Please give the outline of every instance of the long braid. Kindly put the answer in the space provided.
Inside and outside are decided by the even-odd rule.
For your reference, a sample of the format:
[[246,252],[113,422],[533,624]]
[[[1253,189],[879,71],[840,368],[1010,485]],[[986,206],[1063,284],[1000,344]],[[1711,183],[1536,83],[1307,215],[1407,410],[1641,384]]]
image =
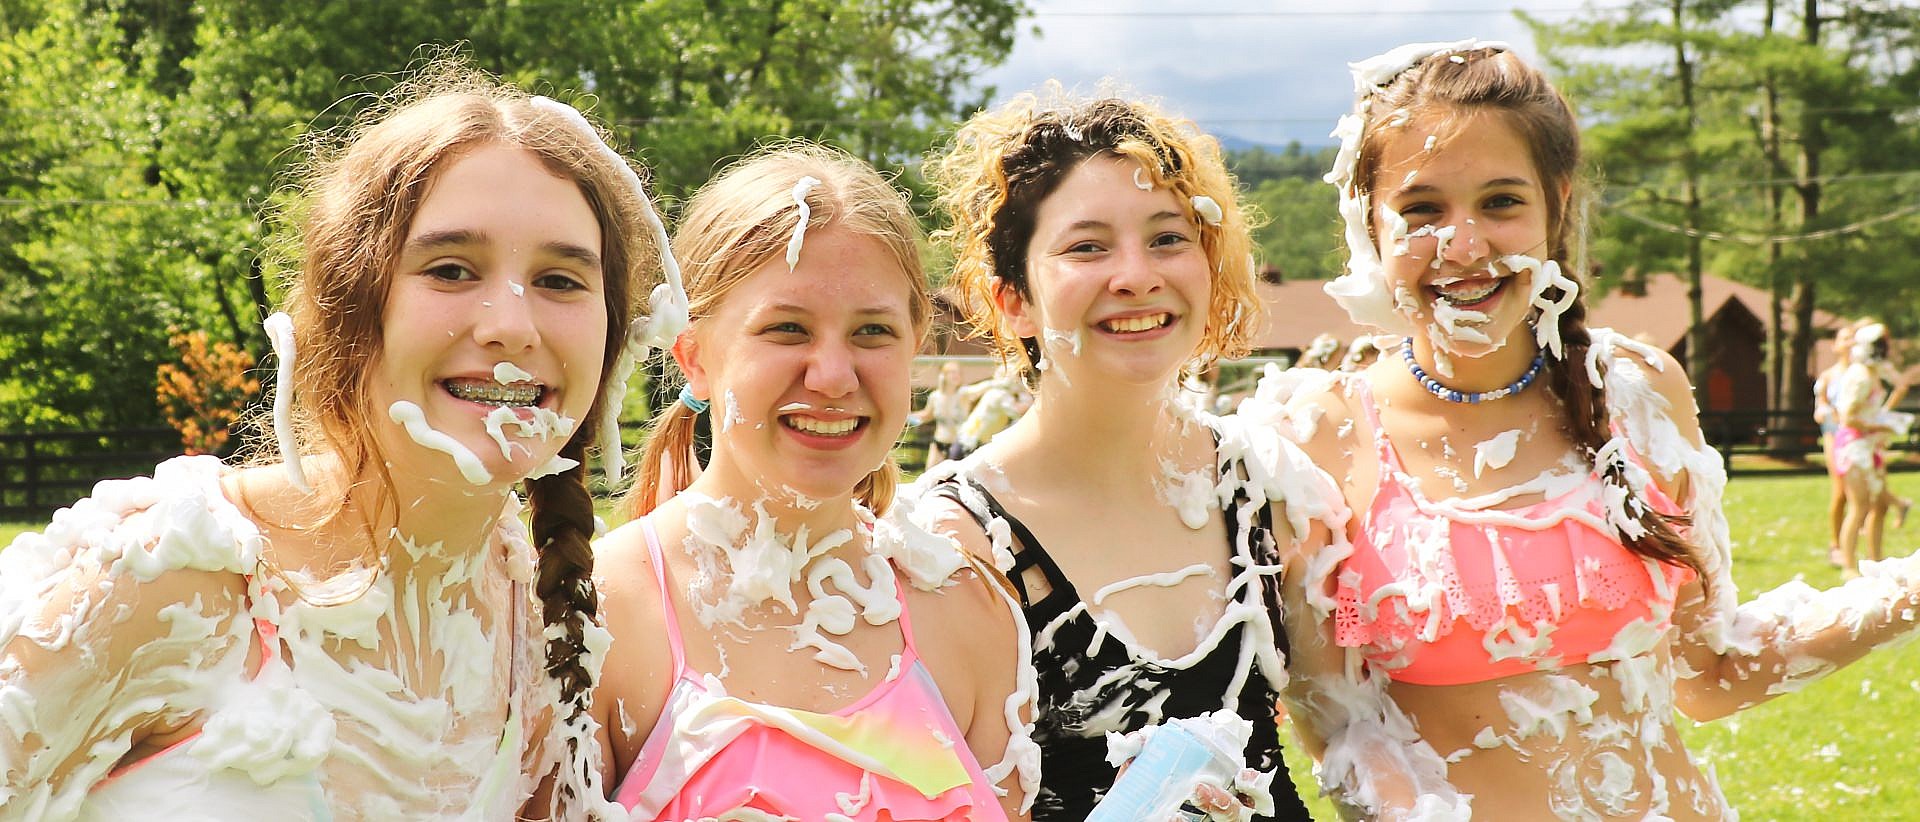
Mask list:
[[1667,564],[1691,568],[1701,580],[1708,579],[1700,558],[1678,530],[1689,518],[1661,514],[1646,502],[1644,491],[1634,487],[1621,463],[1615,459],[1599,465],[1598,454],[1613,436],[1603,386],[1593,384],[1585,365],[1592,342],[1586,326],[1585,300],[1575,299],[1558,321],[1565,354],[1564,359],[1550,360],[1548,386],[1566,410],[1569,431],[1579,449],[1596,465],[1605,484],[1626,490],[1638,509],[1627,511],[1646,531],[1638,536],[1622,534],[1623,543],[1634,553]]
[[[586,708],[596,681],[587,664],[587,625],[598,621],[598,595],[592,579],[593,559],[590,543],[595,531],[594,507],[586,483],[585,452],[592,435],[591,426],[582,426],[558,454],[581,463],[566,471],[526,482],[531,513],[531,531],[538,555],[535,590],[541,601],[544,624],[563,629],[547,640],[546,672],[560,685],[560,702],[568,713],[555,719],[567,726],[591,719]],[[578,735],[566,735],[570,749],[561,753],[563,764],[579,759]],[[556,798],[563,807],[571,803],[571,786],[564,779]]]

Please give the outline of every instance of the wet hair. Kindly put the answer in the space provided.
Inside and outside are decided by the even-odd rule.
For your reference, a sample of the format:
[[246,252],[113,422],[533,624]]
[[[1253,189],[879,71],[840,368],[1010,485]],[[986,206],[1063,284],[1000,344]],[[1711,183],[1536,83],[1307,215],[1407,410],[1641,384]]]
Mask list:
[[[1580,134],[1571,106],[1542,73],[1510,52],[1490,47],[1433,54],[1397,76],[1370,98],[1352,180],[1358,194],[1370,198],[1385,146],[1413,123],[1440,127],[1442,141],[1472,136],[1464,127],[1476,114],[1497,117],[1527,145],[1547,206],[1547,259],[1560,260],[1569,277],[1585,281]],[[1558,320],[1565,357],[1548,360],[1546,385],[1567,413],[1567,431],[1591,460],[1611,437],[1603,387],[1593,384],[1584,365],[1591,345],[1584,299],[1578,295]],[[1677,531],[1686,519],[1658,514],[1627,478],[1625,466],[1613,462],[1602,467],[1604,482],[1625,489],[1642,503],[1633,515],[1646,532],[1640,536],[1623,536],[1626,546],[1636,554],[1671,565],[1690,567],[1703,581],[1707,579],[1699,555]],[[1558,298],[1561,290],[1549,287],[1546,298]]]
[[[997,354],[1009,364],[1022,357],[1029,384],[1038,379],[1039,343],[1015,334],[993,300],[1003,288],[1031,300],[1026,257],[1041,205],[1078,166],[1094,157],[1137,159],[1154,186],[1170,188],[1196,228],[1213,277],[1206,329],[1196,353],[1195,372],[1214,359],[1244,356],[1264,306],[1256,296],[1249,213],[1224,162],[1217,142],[1189,121],[1163,113],[1154,104],[1111,96],[1081,99],[1050,85],[1045,98],[1025,93],[998,109],[975,114],[927,163],[927,177],[939,190],[938,201],[948,226],[934,236],[951,248],[959,302],[974,336],[990,336]],[[1194,196],[1209,196],[1221,209],[1220,225],[1209,224],[1193,209]]]
[[[770,145],[731,165],[703,186],[688,203],[671,244],[684,269],[689,302],[690,334],[715,313],[733,289],[768,262],[783,258],[801,214],[792,195],[797,182],[808,175],[822,181],[805,195],[810,214],[809,233],[834,225],[881,242],[904,272],[911,292],[909,307],[917,343],[925,338],[932,311],[930,291],[920,255],[921,229],[904,193],[868,164],[840,150],[807,141],[795,140]],[[662,498],[691,484],[696,412],[676,400],[656,413],[642,455],[637,479],[625,505],[635,517],[651,512]],[[870,510],[882,514],[891,506],[900,473],[890,457],[859,483],[854,495]]]
[[[343,130],[314,137],[301,198],[284,216],[298,224],[297,268],[291,272],[284,307],[292,319],[299,365],[294,374],[294,413],[301,452],[335,455],[349,480],[381,479],[380,509],[393,506],[391,477],[373,431],[384,422],[384,410],[371,408],[373,365],[383,350],[384,311],[401,248],[413,218],[442,170],[478,148],[504,145],[530,152],[553,175],[574,182],[597,219],[601,240],[607,333],[593,405],[559,453],[584,464],[625,331],[636,310],[633,301],[656,276],[660,252],[648,238],[643,200],[602,144],[606,134],[585,132],[554,112],[533,105],[529,96],[444,57],[401,85]],[[564,721],[581,722],[593,682],[584,660],[586,623],[597,620],[597,595],[591,580],[594,513],[582,466],[525,483],[538,562],[536,587],[548,627],[562,629],[548,640],[546,669],[576,713]]]

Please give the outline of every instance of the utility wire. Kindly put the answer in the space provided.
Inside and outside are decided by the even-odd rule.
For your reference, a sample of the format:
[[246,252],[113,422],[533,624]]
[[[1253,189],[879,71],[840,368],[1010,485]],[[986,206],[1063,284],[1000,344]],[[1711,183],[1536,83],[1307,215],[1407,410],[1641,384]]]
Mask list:
[[1624,208],[1611,207],[1605,213],[1616,214],[1655,229],[1716,242],[1730,242],[1755,246],[1773,243],[1786,243],[1825,239],[1859,232],[1873,226],[1897,220],[1920,211],[1920,202],[1915,202],[1885,213],[1840,226],[1793,234],[1759,235],[1736,232],[1725,232],[1690,228],[1652,218]]

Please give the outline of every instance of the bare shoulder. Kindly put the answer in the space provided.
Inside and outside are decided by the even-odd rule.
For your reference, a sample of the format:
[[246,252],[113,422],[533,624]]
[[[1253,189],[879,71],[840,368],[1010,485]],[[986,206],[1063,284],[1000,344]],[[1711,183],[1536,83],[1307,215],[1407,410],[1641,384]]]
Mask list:
[[998,643],[1005,638],[990,636],[995,632],[986,627],[1005,625],[1010,629],[1014,621],[1007,599],[1013,595],[1004,577],[977,560],[956,570],[946,584],[936,589],[928,590],[913,586],[907,586],[907,603],[914,620],[916,638],[944,635],[966,642]]
[[652,562],[642,519],[635,519],[609,531],[592,541],[596,571],[609,577],[608,581],[615,584],[623,584],[631,581],[631,571],[640,570],[651,572]]
[[[1607,357],[1604,375],[1610,406],[1625,407],[1633,404],[1637,392],[1650,391],[1664,401],[1667,416],[1686,434],[1696,434],[1698,427],[1698,411],[1693,394],[1693,385],[1683,365],[1665,350],[1633,340],[1609,329],[1592,329],[1595,344],[1602,349],[1595,354]],[[1574,367],[1586,367],[1575,362]]]
[[603,623],[616,639],[612,652],[618,656],[630,658],[656,644],[651,638],[664,623],[664,602],[660,582],[660,570],[655,568],[642,520],[634,520],[610,531],[593,542],[595,584],[600,596],[601,616]]
[[[969,554],[992,562],[992,547],[988,534],[968,509],[956,497],[977,494],[958,471],[943,464],[940,470],[949,471],[950,482],[942,478],[924,478],[909,489],[895,504],[895,509],[887,514],[890,519],[909,518],[916,525],[936,535],[951,539]],[[985,505],[984,499],[975,501],[976,505]]]
[[1285,432],[1308,456],[1314,463],[1323,467],[1333,466],[1347,457],[1358,428],[1352,421],[1362,415],[1362,409],[1353,394],[1357,383],[1365,377],[1355,374],[1340,374],[1312,380],[1303,384],[1286,403]]
[[984,696],[992,700],[1004,699],[1019,660],[1021,632],[1026,629],[1014,614],[1014,606],[1004,578],[978,561],[957,570],[946,585],[932,591],[909,586],[906,598],[914,635],[922,662],[941,687],[963,728],[971,719],[963,715]]

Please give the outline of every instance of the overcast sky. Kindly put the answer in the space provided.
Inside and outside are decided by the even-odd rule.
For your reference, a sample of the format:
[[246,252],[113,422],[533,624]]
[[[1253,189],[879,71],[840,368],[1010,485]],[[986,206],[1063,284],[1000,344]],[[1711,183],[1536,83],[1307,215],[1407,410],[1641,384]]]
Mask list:
[[1579,12],[1587,0],[1319,0],[1224,0],[1206,3],[1178,0],[1031,0],[1032,15],[1023,27],[1008,62],[983,76],[981,82],[999,87],[996,102],[1055,78],[1070,87],[1092,90],[1104,76],[1119,80],[1135,91],[1160,98],[1171,109],[1190,117],[1213,134],[1281,146],[1293,139],[1310,145],[1331,144],[1328,134],[1339,115],[1352,106],[1352,85],[1345,65],[1407,42],[1456,40],[1470,37],[1505,41],[1530,60],[1537,56],[1526,28],[1511,12],[1518,7],[1550,21],[1566,20]]

